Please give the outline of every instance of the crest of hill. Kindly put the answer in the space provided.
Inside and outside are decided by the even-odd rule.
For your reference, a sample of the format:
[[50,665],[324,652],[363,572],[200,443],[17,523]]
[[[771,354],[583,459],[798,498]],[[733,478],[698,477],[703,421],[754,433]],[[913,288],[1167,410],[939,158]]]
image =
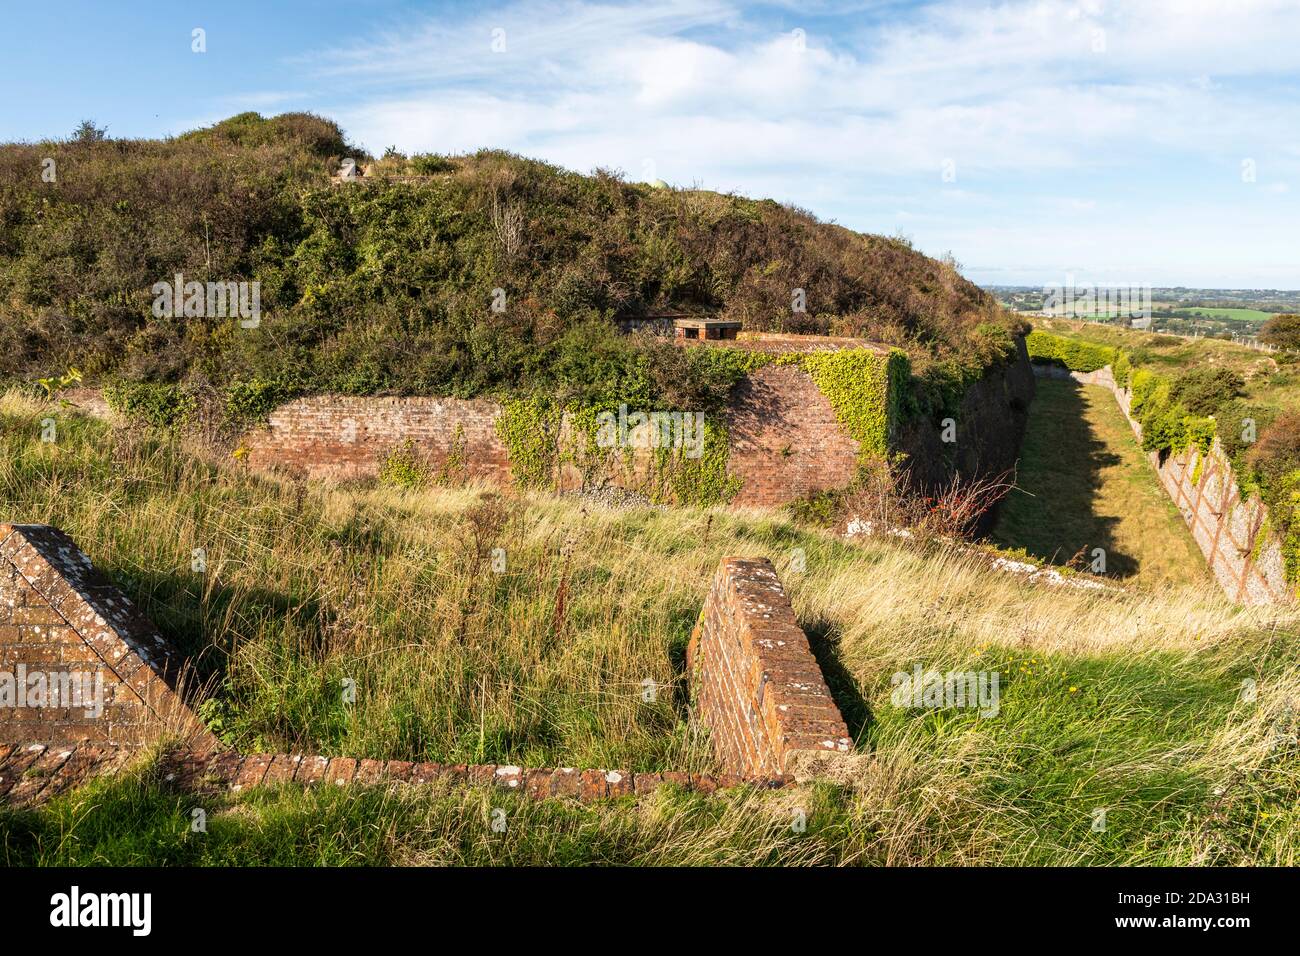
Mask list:
[[[607,170],[584,175],[496,150],[461,156],[383,156],[360,184],[331,184],[344,159],[367,162],[331,121],[310,114],[244,115],[168,140],[51,141],[0,146],[0,377],[31,378],[75,366],[89,378],[182,384],[190,391],[244,389],[257,405],[303,393],[472,395],[528,392],[597,404],[622,400],[714,405],[727,382],[675,348],[616,335],[613,320],[672,308],[741,320],[747,330],[848,336],[903,346],[918,357],[981,365],[990,333],[1019,328],[988,294],[960,276],[953,264],[924,257],[902,240],[861,234],[774,201],[629,183]],[[263,323],[246,331],[229,318],[160,320],[152,316],[153,286],[178,274],[191,281],[259,281]],[[45,157],[56,160],[56,182],[40,176]],[[505,292],[505,312],[489,309],[497,288]],[[806,312],[792,311],[795,290],[802,290]]]

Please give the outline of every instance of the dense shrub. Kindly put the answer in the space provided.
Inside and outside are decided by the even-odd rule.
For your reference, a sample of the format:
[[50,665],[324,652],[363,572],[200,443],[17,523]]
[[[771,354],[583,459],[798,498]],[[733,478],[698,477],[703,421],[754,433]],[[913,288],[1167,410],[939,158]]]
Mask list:
[[1244,394],[1245,382],[1238,374],[1226,368],[1201,367],[1185,370],[1172,381],[1170,400],[1183,404],[1192,414],[1203,416],[1214,415],[1225,405]]
[[195,404],[193,397],[174,384],[120,380],[106,382],[103,391],[104,397],[112,409],[130,420],[165,429],[175,428],[185,423],[194,412]]
[[[230,414],[256,417],[272,395],[316,392],[527,396],[542,393],[592,406],[648,397],[663,407],[717,408],[736,370],[662,345],[616,335],[609,320],[665,308],[702,310],[741,320],[750,329],[819,331],[878,339],[965,368],[1003,356],[1017,324],[991,298],[947,265],[920,255],[900,241],[858,234],[778,203],[692,190],[652,190],[603,171],[589,177],[493,150],[462,157],[393,156],[379,162],[387,170],[439,175],[419,183],[377,179],[344,187],[329,183],[343,158],[362,159],[332,122],[304,113],[265,118],[248,113],[168,141],[91,140],[7,145],[0,149],[0,377],[37,377],[53,368],[80,367],[91,384],[112,376],[230,394]],[[152,313],[153,285],[181,273],[187,281],[258,281],[263,319],[255,330],[221,318],[158,319]],[[57,160],[58,182],[43,183],[39,174],[43,156]],[[794,289],[802,289],[806,312],[791,311]]]
[[1261,328],[1259,334],[1260,339],[1264,342],[1285,349],[1300,349],[1300,315],[1292,314],[1279,314],[1265,322]]
[[278,406],[290,398],[293,391],[280,381],[268,381],[258,378],[249,381],[235,383],[226,391],[226,409],[227,419],[232,423],[244,426],[262,421]]
[[1034,330],[1026,337],[1026,344],[1032,360],[1060,366],[1074,371],[1087,372],[1095,371],[1113,362],[1116,356],[1117,350],[1109,347],[1053,335]]
[[1272,407],[1237,399],[1221,408],[1216,416],[1218,421],[1217,434],[1225,452],[1239,470],[1246,465],[1245,452],[1254,447],[1257,440],[1276,419],[1279,411]]

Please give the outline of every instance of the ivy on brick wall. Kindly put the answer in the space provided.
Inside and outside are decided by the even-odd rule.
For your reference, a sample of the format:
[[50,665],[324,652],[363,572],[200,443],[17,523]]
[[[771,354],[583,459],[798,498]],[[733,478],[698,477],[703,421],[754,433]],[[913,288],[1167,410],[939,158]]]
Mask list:
[[910,376],[910,362],[903,350],[891,349],[886,355],[869,349],[848,349],[844,350],[783,355],[777,360],[784,364],[794,364],[806,371],[831,404],[837,419],[860,444],[859,458],[862,463],[888,457],[891,441],[901,417],[902,404]]
[[728,431],[723,423],[707,417],[704,424],[704,438],[702,454],[697,458],[686,457],[677,449],[658,448],[655,454],[656,468],[664,478],[669,494],[666,499],[682,504],[705,506],[730,502],[739,492],[743,483],[741,478],[727,474],[730,447]]
[[[560,465],[576,466],[586,483],[631,460],[636,449],[600,446],[598,416],[603,409],[578,405],[565,409],[544,398],[506,401],[495,427],[507,447],[514,479],[521,487],[553,490]],[[650,469],[641,489],[654,503],[672,503],[705,506],[728,503],[740,491],[742,479],[728,474],[729,438],[725,424],[711,415],[704,419],[701,455],[690,458],[682,447],[661,447],[651,450]],[[568,429],[560,428],[567,418]]]
[[507,399],[502,405],[502,412],[495,422],[496,431],[508,449],[511,469],[515,482],[525,488],[551,488],[558,459],[558,436],[562,417],[560,408],[545,398]]

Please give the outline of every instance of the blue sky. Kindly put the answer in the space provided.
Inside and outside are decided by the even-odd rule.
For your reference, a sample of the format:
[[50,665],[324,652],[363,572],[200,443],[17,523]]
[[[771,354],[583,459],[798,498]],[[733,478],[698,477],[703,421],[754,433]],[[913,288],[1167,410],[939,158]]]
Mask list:
[[[644,0],[638,3],[524,0],[505,4],[355,0],[104,3],[67,0],[59,4],[6,3],[0,49],[8,79],[0,141],[63,137],[90,116],[116,136],[161,136],[196,128],[240,111],[310,110],[333,118],[363,148],[446,152],[498,146],[576,169],[618,168],[629,177],[771,197],[859,230],[906,236],[928,254],[952,253],[975,282],[1043,285],[1076,281],[1200,286],[1300,288],[1300,8],[1296,0],[1042,0],[753,4],[715,0]],[[191,52],[193,29],[206,31],[206,53]]]

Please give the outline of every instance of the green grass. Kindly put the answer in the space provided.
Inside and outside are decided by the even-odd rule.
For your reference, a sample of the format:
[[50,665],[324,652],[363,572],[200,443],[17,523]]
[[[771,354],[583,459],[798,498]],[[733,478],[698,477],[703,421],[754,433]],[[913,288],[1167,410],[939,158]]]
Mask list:
[[1274,317],[1276,313],[1247,308],[1177,307],[1171,310],[1179,315],[1185,314],[1252,323],[1261,323]]
[[[490,864],[1295,864],[1300,858],[1300,768],[1293,705],[1300,693],[1294,608],[1233,608],[1212,588],[1174,583],[1102,594],[1028,586],[953,547],[873,540],[851,545],[767,511],[606,509],[536,494],[507,500],[508,520],[492,525],[478,490],[337,488],[268,481],[196,448],[60,413],[57,445],[36,437],[50,407],[13,395],[0,399],[0,517],[62,526],[213,679],[205,712],[240,747],[384,758],[657,769],[714,769],[707,739],[686,724],[680,654],[722,555],[768,556],[775,562],[857,742],[874,756],[816,784],[779,792],[658,793],[641,803],[532,803],[500,790],[275,789],[209,797],[169,793],[149,762],[34,809],[0,811],[0,864]],[[913,711],[891,703],[891,674],[923,668],[998,671],[1002,684],[999,716],[983,719],[966,710]],[[507,549],[507,573],[476,563],[475,533]],[[357,706],[342,707],[337,682],[345,675],[358,680]],[[645,675],[666,688],[653,707],[639,699]],[[189,572],[190,549],[208,548],[208,576]],[[487,822],[493,806],[507,810],[508,832],[494,835]],[[208,833],[190,832],[192,808],[207,811]],[[1093,810],[1108,810],[1107,830],[1092,832]],[[808,812],[806,833],[790,828],[795,808]],[[1243,678],[1258,681],[1257,699],[1242,697]],[[803,549],[807,571],[792,571],[794,549]]]
[[1145,364],[1154,371],[1166,374],[1197,367],[1212,366],[1227,368],[1239,374],[1245,381],[1248,400],[1281,409],[1300,408],[1300,376],[1269,354],[1224,340],[1205,338],[1194,339],[1149,333],[1109,326],[1068,320],[1037,318],[1034,327],[1059,336],[1132,350],[1139,350]]
[[1104,548],[1107,575],[1149,585],[1209,583],[1205,562],[1177,509],[1164,493],[1111,392],[1099,386],[1082,386],[1068,380],[1040,379],[1031,411],[1016,478],[1017,486],[1004,503],[992,535],[994,542],[1063,565],[1082,552],[1082,569],[1090,568],[1093,548]]

